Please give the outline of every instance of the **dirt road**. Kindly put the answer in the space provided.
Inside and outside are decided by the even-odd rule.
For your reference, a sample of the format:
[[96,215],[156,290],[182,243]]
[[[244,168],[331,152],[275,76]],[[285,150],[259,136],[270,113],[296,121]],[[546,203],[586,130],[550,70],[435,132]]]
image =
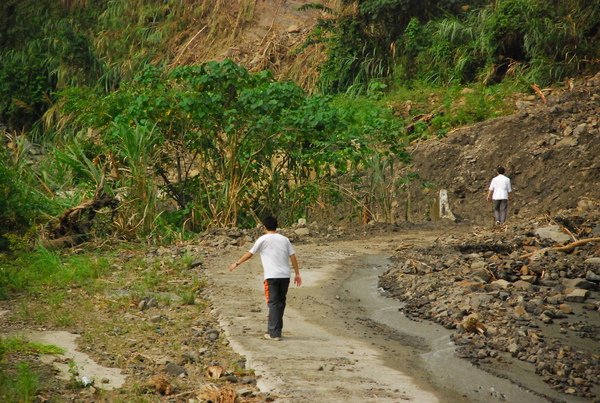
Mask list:
[[422,231],[359,241],[295,245],[304,281],[303,287],[290,289],[284,322],[284,340],[277,342],[264,340],[267,310],[263,294],[261,261],[256,257],[232,273],[227,270],[227,265],[250,247],[247,245],[209,262],[209,277],[214,287],[212,298],[220,321],[234,350],[246,357],[248,367],[256,370],[258,385],[263,392],[269,392],[280,401],[298,402],[315,401],[325,402],[356,401],[415,402],[546,401],[503,379],[494,377],[455,357],[448,331],[437,325],[411,321],[404,316],[399,302],[382,296],[377,287],[377,278],[389,262],[388,257],[395,248],[432,241],[443,233]]

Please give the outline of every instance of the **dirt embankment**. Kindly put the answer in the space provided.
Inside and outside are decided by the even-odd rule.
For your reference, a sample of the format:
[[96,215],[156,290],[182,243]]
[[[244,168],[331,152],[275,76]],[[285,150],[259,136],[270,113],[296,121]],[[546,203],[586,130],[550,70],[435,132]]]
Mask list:
[[412,150],[414,165],[410,168],[419,174],[421,181],[435,184],[433,189],[416,190],[413,196],[413,218],[417,221],[427,218],[432,198],[438,189],[448,189],[451,207],[458,218],[479,223],[491,222],[490,206],[485,203],[485,193],[498,165],[505,166],[514,188],[511,214],[528,217],[547,212],[554,212],[566,208],[574,208],[582,198],[599,199],[600,192],[600,73],[595,77],[568,83],[566,89],[546,91],[545,102],[535,94],[517,103],[519,113],[455,130],[442,140],[433,139],[416,144]]
[[[252,71],[270,70],[277,79],[291,79],[307,90],[314,88],[318,75],[318,66],[322,64],[325,58],[324,48],[320,46],[302,47],[321,13],[315,10],[300,10],[301,7],[314,2],[305,0],[235,0],[226,2],[214,1],[212,7],[205,0],[206,12],[203,21],[199,21],[197,25],[186,27],[174,41],[177,57],[176,64],[189,65],[228,58]],[[330,5],[331,1],[321,1],[325,6]]]

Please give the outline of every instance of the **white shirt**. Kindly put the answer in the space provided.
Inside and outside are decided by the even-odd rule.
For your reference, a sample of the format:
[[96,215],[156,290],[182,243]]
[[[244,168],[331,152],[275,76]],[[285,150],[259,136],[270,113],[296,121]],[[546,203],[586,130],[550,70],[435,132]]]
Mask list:
[[288,238],[280,234],[275,233],[273,234],[265,234],[259,237],[249,252],[253,254],[260,254],[264,272],[264,279],[273,278],[290,278],[291,272],[289,261],[290,256],[295,254],[294,248]]
[[508,200],[508,194],[512,191],[510,179],[501,174],[493,178],[488,189],[493,191],[492,200]]

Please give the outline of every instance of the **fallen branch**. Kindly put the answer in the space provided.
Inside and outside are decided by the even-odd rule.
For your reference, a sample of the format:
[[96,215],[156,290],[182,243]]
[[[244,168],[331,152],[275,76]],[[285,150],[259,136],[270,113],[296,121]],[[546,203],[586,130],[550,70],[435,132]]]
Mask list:
[[568,252],[579,246],[586,245],[584,244],[595,242],[600,242],[600,237],[591,238],[583,239],[573,242],[567,245],[555,247],[551,247],[543,248],[527,254],[520,256],[520,259],[524,259],[529,258],[535,255],[549,251],[555,251]]
[[539,87],[534,83],[535,84],[531,84],[531,87],[534,91],[541,99],[544,104],[548,103],[545,96]]
[[87,200],[75,207],[68,209],[58,220],[58,222],[51,231],[51,239],[46,241],[50,247],[55,248],[69,246],[74,246],[84,241],[89,237],[89,233],[98,210],[108,206],[112,211],[114,217],[118,203],[114,196],[109,195],[104,192],[104,177],[103,177],[95,192],[93,198]]

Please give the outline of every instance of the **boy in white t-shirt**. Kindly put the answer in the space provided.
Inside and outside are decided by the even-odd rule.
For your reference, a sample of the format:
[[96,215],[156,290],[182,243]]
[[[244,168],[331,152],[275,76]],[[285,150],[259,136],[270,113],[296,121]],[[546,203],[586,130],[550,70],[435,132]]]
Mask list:
[[264,272],[264,286],[267,303],[269,308],[268,331],[263,337],[272,340],[281,340],[281,336],[283,324],[283,316],[286,304],[286,298],[291,276],[290,260],[295,273],[294,282],[297,286],[301,286],[302,280],[299,271],[299,267],[294,248],[288,238],[276,232],[278,224],[275,217],[270,216],[262,220],[266,233],[257,239],[253,247],[238,260],[230,265],[229,270],[232,271],[237,267],[257,254],[260,254]]
[[506,221],[508,210],[508,205],[509,193],[512,191],[510,179],[504,175],[505,171],[504,167],[500,166],[496,169],[498,175],[492,179],[488,190],[487,199],[489,201],[493,201],[493,207],[495,222],[496,225],[502,225]]

